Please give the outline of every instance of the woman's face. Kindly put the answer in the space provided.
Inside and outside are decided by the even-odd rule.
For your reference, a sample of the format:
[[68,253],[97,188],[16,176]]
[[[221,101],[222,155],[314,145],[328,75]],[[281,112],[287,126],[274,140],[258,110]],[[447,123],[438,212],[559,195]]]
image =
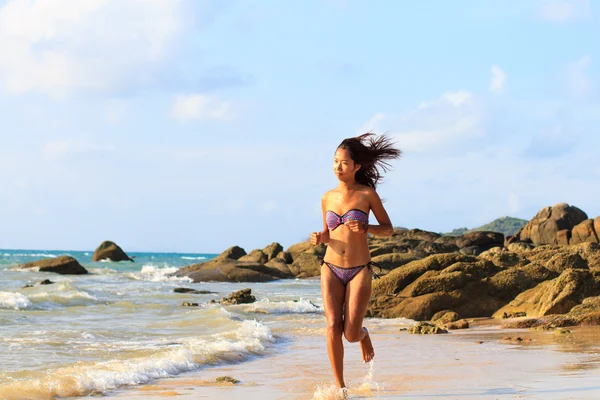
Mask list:
[[334,156],[333,170],[337,178],[341,181],[346,181],[354,179],[356,171],[360,168],[360,165],[356,164],[351,158],[348,150],[343,148],[338,148]]

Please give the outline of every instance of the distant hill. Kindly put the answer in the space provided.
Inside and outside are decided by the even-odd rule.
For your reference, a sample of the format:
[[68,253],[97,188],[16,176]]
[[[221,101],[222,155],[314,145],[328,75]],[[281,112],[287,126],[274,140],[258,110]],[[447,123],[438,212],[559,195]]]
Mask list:
[[451,232],[447,233],[443,233],[444,236],[456,236],[461,235],[468,232],[477,231],[491,231],[503,233],[506,236],[515,234],[518,230],[524,226],[529,221],[521,219],[510,217],[501,217],[489,223],[476,228],[470,229],[470,230],[465,227],[455,229]]

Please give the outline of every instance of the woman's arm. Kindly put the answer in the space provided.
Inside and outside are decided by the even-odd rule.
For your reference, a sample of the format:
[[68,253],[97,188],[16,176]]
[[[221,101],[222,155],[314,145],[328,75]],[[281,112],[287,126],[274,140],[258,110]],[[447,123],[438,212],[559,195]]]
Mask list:
[[370,204],[370,207],[373,213],[379,224],[380,225],[368,225],[367,232],[377,236],[391,236],[393,233],[393,226],[379,196],[375,190],[369,190],[368,196]]
[[326,199],[327,193],[325,193],[322,198],[321,204],[322,206],[323,230],[319,232],[313,232],[310,237],[310,243],[314,245],[318,245],[322,243],[328,243],[330,238],[329,231],[326,220]]

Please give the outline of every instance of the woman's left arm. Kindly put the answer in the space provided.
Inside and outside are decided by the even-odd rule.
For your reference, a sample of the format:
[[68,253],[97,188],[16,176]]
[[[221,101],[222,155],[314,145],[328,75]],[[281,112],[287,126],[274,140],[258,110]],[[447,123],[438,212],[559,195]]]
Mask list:
[[385,209],[379,196],[375,190],[368,190],[368,198],[370,203],[370,207],[379,225],[373,225],[369,224],[368,227],[367,232],[377,236],[391,236],[393,233],[393,227],[389,217]]

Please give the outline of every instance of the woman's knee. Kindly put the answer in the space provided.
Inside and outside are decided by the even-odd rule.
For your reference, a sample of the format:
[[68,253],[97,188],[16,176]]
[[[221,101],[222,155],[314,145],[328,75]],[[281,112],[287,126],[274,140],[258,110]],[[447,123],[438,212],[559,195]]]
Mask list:
[[362,327],[358,327],[360,328],[348,328],[344,329],[344,335],[347,341],[352,343],[360,341],[362,339],[363,333]]
[[327,332],[329,336],[333,336],[334,337],[338,336],[341,337],[343,333],[343,321],[342,319],[336,320],[338,319],[332,319],[327,321]]

